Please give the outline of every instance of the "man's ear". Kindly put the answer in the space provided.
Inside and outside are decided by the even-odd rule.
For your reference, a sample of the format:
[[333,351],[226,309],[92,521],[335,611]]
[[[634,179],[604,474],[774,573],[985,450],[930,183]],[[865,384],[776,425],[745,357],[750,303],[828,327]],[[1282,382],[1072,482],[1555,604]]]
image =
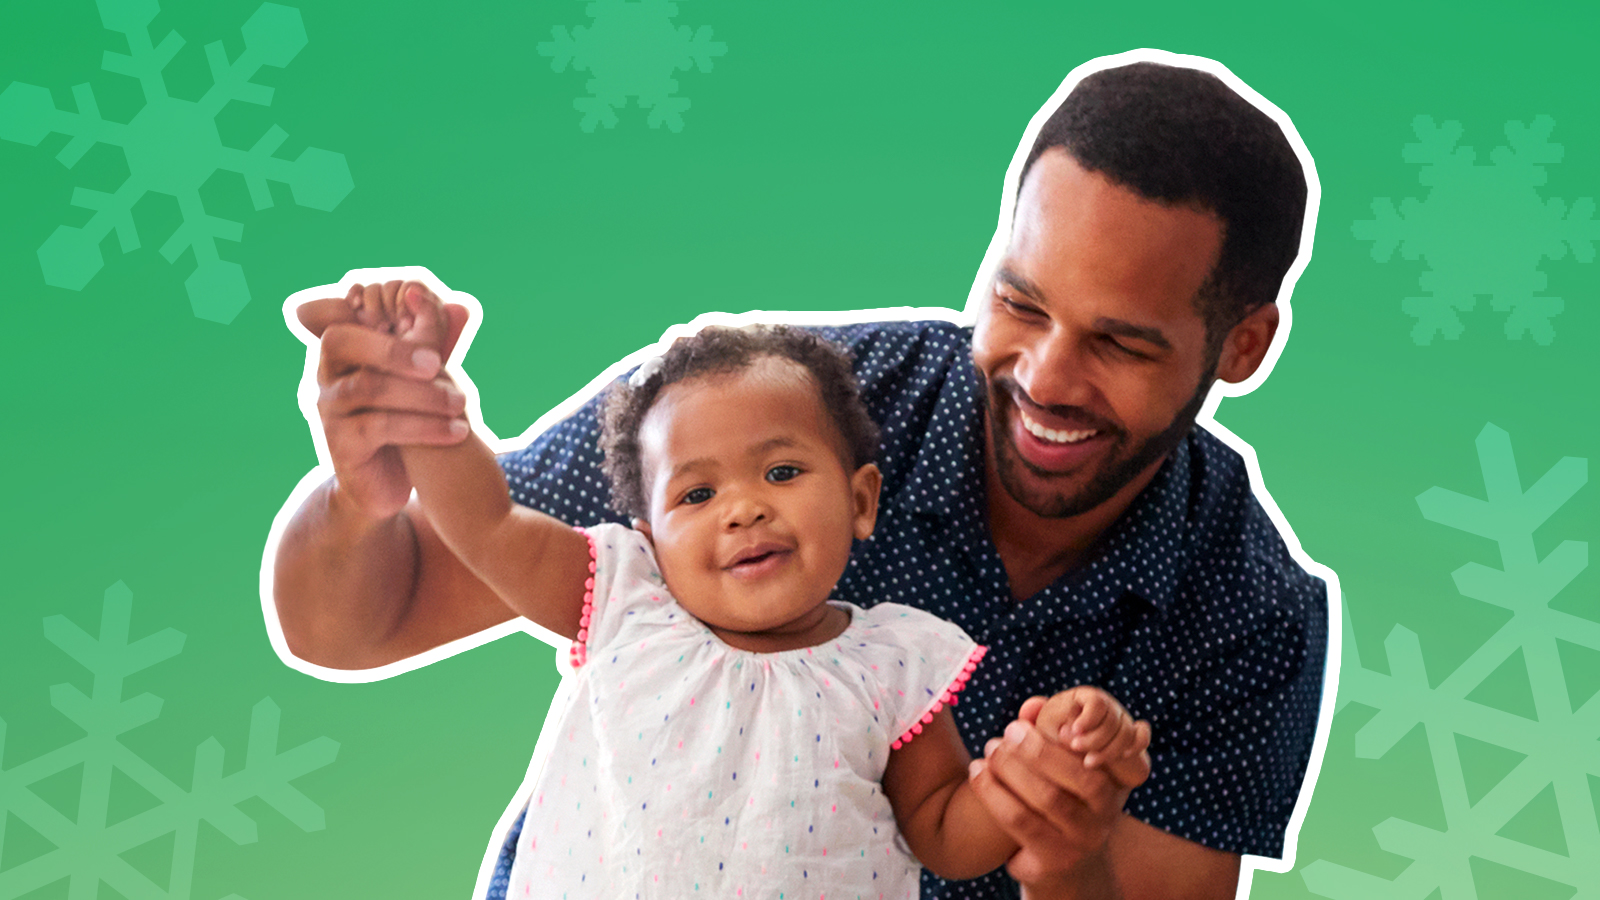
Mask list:
[[1232,328],[1224,339],[1215,373],[1217,379],[1230,383],[1239,383],[1251,377],[1262,363],[1275,335],[1280,319],[1280,312],[1275,302],[1269,302],[1258,307]]
[[851,486],[854,515],[854,536],[858,539],[867,539],[874,531],[879,496],[882,482],[881,472],[875,464],[868,463],[857,470],[851,478]]
[[633,529],[643,534],[653,547],[653,537],[649,522],[640,518],[635,517],[630,520],[630,524]]

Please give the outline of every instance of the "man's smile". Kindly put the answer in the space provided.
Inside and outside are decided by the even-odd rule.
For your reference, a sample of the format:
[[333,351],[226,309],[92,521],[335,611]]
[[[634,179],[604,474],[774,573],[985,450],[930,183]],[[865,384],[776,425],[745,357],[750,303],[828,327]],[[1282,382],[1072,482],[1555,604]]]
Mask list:
[[1044,427],[1019,408],[1019,412],[1023,426],[1029,433],[1047,442],[1069,444],[1080,442],[1099,433],[1098,429],[1072,430],[1056,430]]
[[1048,478],[1066,476],[1079,471],[1108,449],[1114,450],[1122,433],[1115,425],[1080,408],[1046,408],[1032,401],[1015,381],[1002,376],[991,393],[991,415],[999,417],[1016,461],[1037,476]]

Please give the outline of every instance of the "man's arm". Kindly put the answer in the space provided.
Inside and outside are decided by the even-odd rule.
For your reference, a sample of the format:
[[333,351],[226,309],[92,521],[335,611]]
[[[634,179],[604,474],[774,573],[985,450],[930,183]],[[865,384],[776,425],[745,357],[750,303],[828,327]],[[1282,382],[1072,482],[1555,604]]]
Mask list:
[[298,510],[283,533],[275,562],[274,597],[286,641],[295,656],[328,668],[361,669],[384,665],[478,632],[512,618],[516,613],[475,576],[448,550],[416,503],[385,519],[374,520],[346,508],[335,478],[318,488]]
[[[336,476],[309,496],[283,532],[275,561],[274,598],[289,648],[299,657],[323,666],[354,669],[380,666],[511,619],[512,611],[447,550],[417,506],[406,503],[411,489],[396,447],[402,444],[450,445],[459,442],[467,432],[451,430],[451,422],[463,422],[464,398],[440,376],[440,353],[358,325],[349,298],[331,298],[302,305],[298,316],[311,333],[321,337],[318,409]],[[447,307],[449,325],[446,352],[454,345],[466,320],[464,307]],[[399,291],[399,281],[365,290]]]
[[[1236,895],[1241,857],[1180,838],[1123,814],[1113,831],[1109,845],[1111,867],[1125,898],[1176,898],[1180,900],[1225,900]],[[1050,894],[1027,892],[1027,900],[1049,900]]]

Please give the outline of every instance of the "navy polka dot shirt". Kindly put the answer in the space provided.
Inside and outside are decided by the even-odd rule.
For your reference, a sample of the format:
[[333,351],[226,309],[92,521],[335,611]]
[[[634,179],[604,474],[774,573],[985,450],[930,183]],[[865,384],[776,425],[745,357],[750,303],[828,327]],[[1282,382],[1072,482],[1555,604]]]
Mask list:
[[[1241,457],[1200,427],[1180,444],[1086,562],[1032,597],[1016,601],[985,523],[982,399],[970,359],[971,329],[938,321],[878,323],[820,330],[853,352],[864,398],[883,435],[878,462],[885,477],[875,534],[857,545],[835,595],[866,607],[888,600],[919,607],[956,623],[991,650],[952,711],[973,756],[1011,721],[1024,700],[1080,684],[1100,685],[1153,727],[1152,776],[1126,803],[1129,814],[1180,837],[1226,852],[1278,857],[1306,769],[1318,716],[1326,653],[1327,587],[1293,561],[1275,527],[1254,498]],[[608,488],[600,467],[594,402],[502,461],[515,499],[577,525],[620,518],[607,508]],[[973,881],[949,882],[924,873],[923,898],[995,898],[1019,896],[1003,870]],[[488,897],[501,900],[521,821],[507,840]]]

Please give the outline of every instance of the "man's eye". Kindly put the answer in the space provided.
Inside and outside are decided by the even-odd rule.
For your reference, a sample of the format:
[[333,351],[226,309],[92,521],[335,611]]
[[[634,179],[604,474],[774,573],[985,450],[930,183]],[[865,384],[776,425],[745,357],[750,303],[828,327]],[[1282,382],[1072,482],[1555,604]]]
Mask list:
[[1112,337],[1107,336],[1104,343],[1117,354],[1134,359],[1148,359],[1148,355],[1141,351],[1133,348]]
[[1015,314],[1025,316],[1037,315],[1039,311],[1035,308],[1025,303],[1019,301],[1005,294],[996,293],[995,297],[1009,311]]
[[682,502],[688,504],[699,504],[707,502],[714,496],[714,492],[710,488],[704,487],[696,487],[687,492],[684,496]]
[[769,482],[785,482],[791,480],[801,474],[801,470],[795,466],[786,464],[775,466],[768,470],[766,477]]

